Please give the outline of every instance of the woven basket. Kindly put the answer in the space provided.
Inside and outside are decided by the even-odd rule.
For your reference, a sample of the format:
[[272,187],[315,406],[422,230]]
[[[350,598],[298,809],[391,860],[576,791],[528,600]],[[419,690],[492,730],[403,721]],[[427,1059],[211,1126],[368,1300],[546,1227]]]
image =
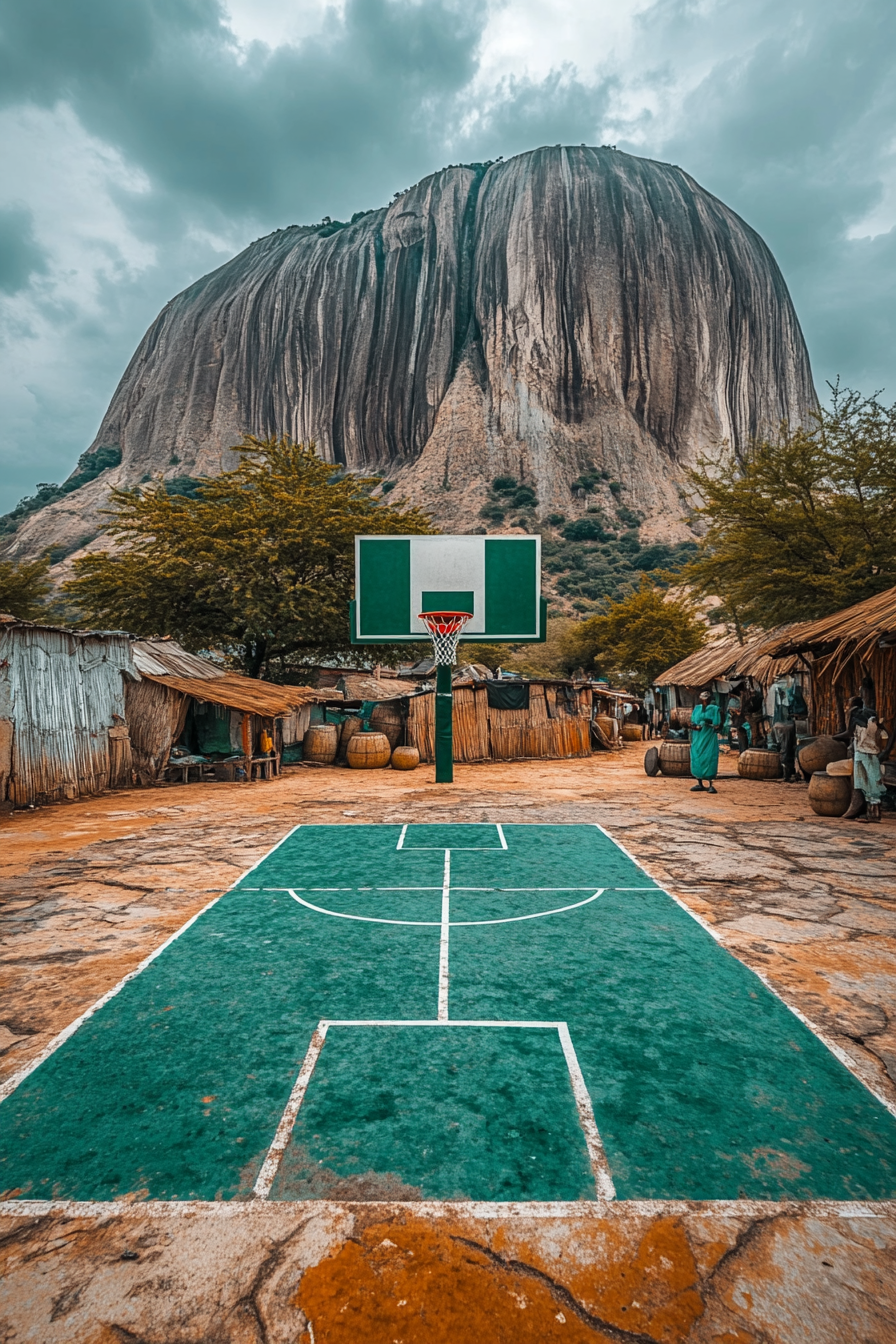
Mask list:
[[368,769],[383,768],[389,764],[391,751],[388,739],[384,733],[374,732],[356,732],[348,743],[347,760],[349,767],[356,769]]
[[738,757],[738,773],[742,778],[758,779],[778,779],[781,775],[781,760],[779,752],[761,748],[749,748]]
[[830,775],[825,771],[818,771],[812,774],[808,791],[809,802],[814,812],[818,815],[836,817],[842,816],[848,809],[852,795],[852,779],[841,775]]
[[798,753],[798,762],[804,773],[808,775],[825,770],[828,764],[834,761],[842,760],[847,757],[847,748],[844,743],[838,742],[829,736],[820,736],[803,746]]
[[691,772],[690,765],[690,743],[664,740],[661,745],[659,751],[659,768],[662,775],[680,777],[689,776]]
[[393,749],[390,764],[393,769],[405,771],[416,769],[419,764],[420,758],[418,748],[411,746],[398,746]]
[[332,764],[335,759],[338,745],[338,731],[336,726],[331,724],[322,724],[310,726],[303,736],[303,760],[324,764]]

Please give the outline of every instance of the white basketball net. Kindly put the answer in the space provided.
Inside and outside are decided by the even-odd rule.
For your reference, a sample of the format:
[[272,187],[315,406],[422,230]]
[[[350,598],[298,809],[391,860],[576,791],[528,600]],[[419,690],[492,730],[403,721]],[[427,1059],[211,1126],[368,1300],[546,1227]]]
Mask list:
[[423,621],[429,632],[432,641],[436,663],[440,665],[450,666],[455,665],[459,638],[467,623],[472,618],[472,613],[458,612],[428,612],[420,614],[419,619]]

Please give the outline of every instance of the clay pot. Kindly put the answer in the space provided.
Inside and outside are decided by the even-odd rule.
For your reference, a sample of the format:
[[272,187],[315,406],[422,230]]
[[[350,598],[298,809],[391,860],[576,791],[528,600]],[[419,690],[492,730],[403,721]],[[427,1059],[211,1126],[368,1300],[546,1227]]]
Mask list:
[[684,777],[690,775],[690,742],[664,740],[659,750],[659,768],[661,773],[666,776]]
[[739,775],[744,778],[757,779],[778,779],[781,775],[781,760],[779,752],[762,748],[750,748],[740,754],[737,767]]
[[639,741],[643,740],[643,729],[642,725],[636,724],[623,724],[621,731],[622,741]]
[[335,759],[338,745],[338,731],[336,726],[331,724],[311,725],[305,733],[303,739],[303,760],[324,764],[332,764]]
[[815,739],[801,748],[798,754],[798,762],[802,771],[807,775],[823,771],[830,762],[846,759],[848,752],[846,744],[835,741],[832,737],[823,735]]
[[840,817],[847,811],[852,797],[852,781],[850,777],[840,775],[832,776],[823,771],[817,771],[812,774],[808,790],[808,796],[811,807],[816,814],[823,816]]
[[389,764],[391,751],[388,739],[385,734],[377,732],[357,732],[348,743],[347,760],[349,767],[356,769],[364,769],[383,768]]
[[393,769],[406,771],[416,769],[420,760],[418,748],[411,746],[398,746],[393,749],[390,764]]

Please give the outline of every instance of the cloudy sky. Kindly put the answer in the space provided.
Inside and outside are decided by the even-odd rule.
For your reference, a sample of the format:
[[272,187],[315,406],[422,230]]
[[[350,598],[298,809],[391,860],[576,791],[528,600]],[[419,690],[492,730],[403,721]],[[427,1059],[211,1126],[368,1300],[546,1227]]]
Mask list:
[[507,156],[546,143],[601,143],[679,164],[758,229],[773,249],[794,297],[821,393],[828,378],[896,398],[896,4],[888,0],[408,0],[0,0],[0,511],[44,480],[62,481],[88,443],[138,340],[168,298],[263,233],[387,203],[394,193],[444,164]]

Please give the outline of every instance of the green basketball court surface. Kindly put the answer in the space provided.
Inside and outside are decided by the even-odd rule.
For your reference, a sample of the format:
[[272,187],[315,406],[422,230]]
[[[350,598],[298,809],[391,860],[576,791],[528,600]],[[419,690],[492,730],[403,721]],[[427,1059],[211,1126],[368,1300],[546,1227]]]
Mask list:
[[598,827],[476,824],[298,827],[235,887],[205,910],[76,1025],[0,1104],[0,1186],[7,1198],[80,1200],[413,1199],[494,1201],[818,1199],[878,1200],[896,1197],[896,1119],[801,1020]]

